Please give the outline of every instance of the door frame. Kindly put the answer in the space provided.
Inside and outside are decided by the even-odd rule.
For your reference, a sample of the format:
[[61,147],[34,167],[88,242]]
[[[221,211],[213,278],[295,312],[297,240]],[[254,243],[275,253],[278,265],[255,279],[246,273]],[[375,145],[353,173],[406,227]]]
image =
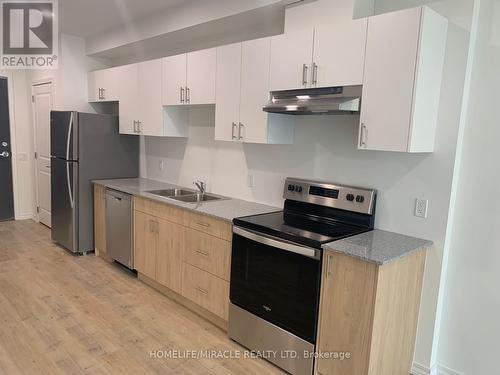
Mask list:
[[20,217],[19,210],[18,178],[17,161],[17,154],[16,131],[14,111],[14,101],[13,78],[12,72],[0,71],[0,77],[7,79],[9,110],[10,139],[11,147],[11,157],[12,179],[13,189],[14,211],[14,220],[27,219],[30,217]]
[[[35,198],[33,210],[33,217],[35,221],[39,222],[39,213],[37,209],[39,206],[39,190],[38,167],[38,162],[37,139],[37,133],[35,121],[35,104],[33,99],[34,97],[34,87],[46,84],[51,84],[52,86],[51,93],[52,91],[52,101],[53,107],[55,102],[55,81],[53,77],[44,78],[35,80],[32,80],[31,85],[30,101],[32,110],[31,109],[31,114],[33,129],[33,152],[34,168],[33,168],[35,187]],[[35,152],[37,156],[35,159]]]

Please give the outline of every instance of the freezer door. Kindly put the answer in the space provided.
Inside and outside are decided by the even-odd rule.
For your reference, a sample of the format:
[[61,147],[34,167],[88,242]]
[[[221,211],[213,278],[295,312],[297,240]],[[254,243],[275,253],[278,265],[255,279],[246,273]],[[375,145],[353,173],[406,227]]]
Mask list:
[[51,156],[62,159],[71,160],[78,160],[78,113],[69,111],[51,111],[51,128],[50,132],[51,136]]
[[78,245],[78,185],[77,181],[78,177],[78,163],[55,158],[51,158],[51,193],[52,215],[52,226],[51,231],[53,240],[72,252],[79,252]]

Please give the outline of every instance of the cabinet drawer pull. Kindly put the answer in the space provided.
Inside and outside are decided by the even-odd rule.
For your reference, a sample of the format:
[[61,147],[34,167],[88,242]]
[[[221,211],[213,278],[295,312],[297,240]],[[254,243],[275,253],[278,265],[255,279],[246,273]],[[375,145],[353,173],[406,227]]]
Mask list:
[[196,224],[204,227],[210,227],[210,224],[202,222],[196,222]]
[[196,290],[203,294],[208,295],[208,291],[205,289],[198,286],[194,288],[196,289],[194,290]]
[[196,250],[196,254],[197,253],[203,256],[208,257],[209,257],[209,253],[201,250]]

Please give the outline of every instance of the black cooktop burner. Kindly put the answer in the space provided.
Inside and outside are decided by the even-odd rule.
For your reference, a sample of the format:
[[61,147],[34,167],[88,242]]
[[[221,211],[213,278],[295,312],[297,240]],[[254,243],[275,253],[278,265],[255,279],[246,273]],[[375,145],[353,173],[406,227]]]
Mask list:
[[234,219],[234,224],[238,226],[311,247],[320,249],[322,245],[337,240],[357,234],[365,232],[372,229],[367,227],[352,225],[342,222],[331,221],[325,222],[319,217],[304,215],[282,211],[271,213],[251,216]]

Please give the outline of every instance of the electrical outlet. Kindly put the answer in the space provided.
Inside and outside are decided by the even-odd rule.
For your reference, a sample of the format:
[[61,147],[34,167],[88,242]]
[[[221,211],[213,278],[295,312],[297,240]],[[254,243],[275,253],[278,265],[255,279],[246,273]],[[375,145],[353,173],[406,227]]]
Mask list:
[[159,170],[162,171],[164,170],[164,162],[165,161],[161,160],[159,162]]
[[414,214],[416,217],[427,218],[428,210],[428,200],[424,199],[420,199],[418,198],[416,199],[415,208],[415,212]]

